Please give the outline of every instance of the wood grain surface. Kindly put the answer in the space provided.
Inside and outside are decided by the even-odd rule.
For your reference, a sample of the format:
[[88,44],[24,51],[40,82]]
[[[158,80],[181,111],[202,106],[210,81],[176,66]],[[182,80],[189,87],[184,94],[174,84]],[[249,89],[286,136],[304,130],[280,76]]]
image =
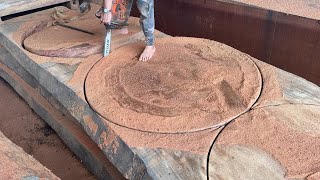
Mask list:
[[42,1],[36,0],[0,0],[0,17],[8,15],[26,11],[39,8],[57,4],[65,2],[69,2],[71,0],[40,0]]

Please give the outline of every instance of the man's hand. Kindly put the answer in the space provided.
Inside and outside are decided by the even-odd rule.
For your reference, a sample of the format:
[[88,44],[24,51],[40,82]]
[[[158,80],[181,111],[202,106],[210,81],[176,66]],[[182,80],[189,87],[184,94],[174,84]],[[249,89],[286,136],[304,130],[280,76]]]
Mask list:
[[112,23],[111,22],[112,17],[112,13],[111,12],[105,13],[102,12],[101,14],[101,18],[100,16],[101,23],[108,24]]

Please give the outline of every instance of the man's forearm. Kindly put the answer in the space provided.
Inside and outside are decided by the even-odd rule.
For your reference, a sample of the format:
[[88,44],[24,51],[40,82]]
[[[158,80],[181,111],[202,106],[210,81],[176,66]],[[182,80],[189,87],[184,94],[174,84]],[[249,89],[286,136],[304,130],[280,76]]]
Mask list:
[[104,0],[103,3],[103,7],[106,9],[111,10],[112,6],[112,4],[113,0]]

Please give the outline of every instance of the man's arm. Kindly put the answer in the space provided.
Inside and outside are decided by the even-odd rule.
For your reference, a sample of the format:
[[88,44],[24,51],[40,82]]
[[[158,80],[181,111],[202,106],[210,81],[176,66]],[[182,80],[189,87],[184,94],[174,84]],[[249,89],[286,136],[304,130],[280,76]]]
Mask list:
[[103,22],[105,24],[110,24],[112,16],[111,10],[112,6],[112,4],[113,0],[103,0],[103,7],[104,9],[100,19],[102,23]]

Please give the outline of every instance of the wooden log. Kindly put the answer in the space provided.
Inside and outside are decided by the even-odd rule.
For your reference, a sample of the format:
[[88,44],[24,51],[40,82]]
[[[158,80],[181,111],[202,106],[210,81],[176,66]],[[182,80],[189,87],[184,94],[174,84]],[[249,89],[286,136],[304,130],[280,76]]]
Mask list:
[[296,76],[270,66],[259,63],[264,77],[264,89],[258,103],[244,116],[227,125],[216,140],[214,147],[210,153],[210,162],[209,171],[210,179],[215,179],[219,178],[224,179],[309,179],[308,177],[319,172],[319,161],[320,134],[320,87]]
[[[299,155],[297,148],[287,148],[294,144],[303,149],[312,143],[312,148],[319,147],[319,118],[320,88],[315,85],[293,75],[261,62],[228,46],[213,41],[189,38],[168,38],[156,40],[157,52],[152,61],[145,63],[136,61],[144,47],[143,43],[132,44],[115,51],[97,64],[98,55],[83,59],[79,58],[70,59],[41,57],[27,52],[20,46],[23,32],[29,28],[30,24],[17,30],[15,26],[7,24],[5,28],[0,28],[0,43],[15,57],[17,61],[49,94],[42,94],[48,99],[53,99],[80,123],[86,132],[124,176],[129,179],[193,179],[200,178],[205,180],[207,153],[216,136],[220,134],[210,159],[210,176],[225,179],[232,178],[236,171],[237,179],[251,179],[257,179],[262,176],[271,179],[282,178],[286,169],[291,178],[308,174],[311,168],[301,160],[294,164],[281,159],[289,154],[298,159],[305,151]],[[221,134],[220,129],[201,132],[179,134],[184,131],[219,124],[235,112],[241,112],[255,96],[260,88],[259,74],[252,62],[257,64],[262,73],[264,85],[259,101],[247,112],[231,123]],[[318,167],[318,159],[308,153],[303,158],[315,163],[314,174]],[[269,143],[267,147],[274,148],[268,151],[260,141]],[[94,112],[88,105],[90,101],[98,111]],[[97,112],[105,113],[105,119],[97,116]],[[311,107],[304,107],[303,103],[316,105]],[[292,137],[286,136],[285,132],[289,132]],[[83,98],[84,90],[88,98]],[[246,142],[252,145],[243,147]],[[59,66],[51,62],[60,62]],[[275,153],[274,149],[284,153]],[[262,137],[254,139],[254,135]],[[281,125],[275,126],[274,121]],[[284,142],[292,143],[285,146]],[[65,78],[67,73],[71,77]],[[312,141],[305,141],[305,137]],[[236,145],[226,147],[222,145]],[[285,147],[289,151],[282,151]],[[62,65],[62,62],[71,66]],[[96,62],[96,66],[90,69]],[[304,166],[300,167],[300,161]],[[224,113],[223,117],[218,117]],[[174,130],[177,134],[172,134]]]
[[18,0],[0,0],[0,17],[1,17],[17,13],[35,9],[44,7],[61,3],[68,2],[71,0],[40,0],[42,1],[36,0],[26,0],[22,1]]
[[[92,5],[92,10],[88,13],[75,20],[68,23],[69,26],[85,30],[94,33],[94,35],[88,34],[74,30],[59,26],[51,26],[49,22],[43,21],[35,25],[24,32],[23,41],[24,48],[30,52],[38,55],[52,57],[64,57],[68,58],[81,57],[87,57],[91,55],[102,53],[104,36],[105,36],[105,30],[104,26],[100,24],[100,21],[93,14],[101,7],[97,5]],[[119,35],[119,30],[112,31],[112,39],[111,50],[114,50],[129,43],[136,42],[145,38],[139,26],[139,19],[134,17],[130,17],[129,22],[128,31],[131,33]],[[79,13],[72,10],[66,10],[64,14],[71,14],[70,18]],[[155,31],[155,37],[161,37],[165,35],[159,31]]]
[[0,131],[0,143],[1,149],[0,147],[1,166],[0,171],[1,175],[1,179],[49,179],[58,180],[59,178],[51,172],[39,162],[30,155],[23,151],[24,150],[12,142]]
[[[43,97],[40,93],[35,91],[34,87],[38,87],[41,88],[28,72],[26,72],[12,56],[0,45],[0,76],[12,86],[21,97],[25,99],[27,104],[54,129],[64,142],[83,162],[94,175],[99,179],[107,178],[116,179],[121,179],[120,173],[116,170],[99,149],[97,146],[94,146],[94,142],[90,141],[90,137],[86,136],[83,130],[75,123],[71,123],[75,121],[69,118],[71,116],[67,116],[55,110],[50,104],[59,104],[56,102],[50,102]],[[52,65],[52,68],[58,69],[59,65]],[[9,68],[13,68],[14,66],[17,72],[14,72]],[[44,89],[40,91],[45,92],[48,98],[48,93]],[[0,131],[0,145],[1,143],[1,133]],[[1,170],[4,170],[1,168],[0,173],[3,174]],[[32,88],[29,84],[32,84]],[[71,70],[72,67],[68,69]],[[60,68],[62,68],[62,64]]]
[[[105,29],[93,15],[88,20],[86,15],[85,17],[78,19],[67,24],[71,26],[89,31],[94,33],[94,35],[88,34],[74,30],[59,26],[54,26],[46,27],[47,22],[41,22],[40,24],[33,27],[29,29],[24,37],[24,42],[23,42],[25,49],[35,54],[43,56],[56,57],[65,57],[69,58],[76,57],[87,57],[90,55],[102,53],[103,45],[103,41],[105,34]],[[112,48],[113,50],[128,43],[130,38],[138,40],[144,37],[139,26],[139,22],[138,18],[131,18],[129,22],[130,24],[129,28],[130,34],[122,35],[120,36],[115,34],[112,39]],[[128,39],[127,41],[124,39]]]

